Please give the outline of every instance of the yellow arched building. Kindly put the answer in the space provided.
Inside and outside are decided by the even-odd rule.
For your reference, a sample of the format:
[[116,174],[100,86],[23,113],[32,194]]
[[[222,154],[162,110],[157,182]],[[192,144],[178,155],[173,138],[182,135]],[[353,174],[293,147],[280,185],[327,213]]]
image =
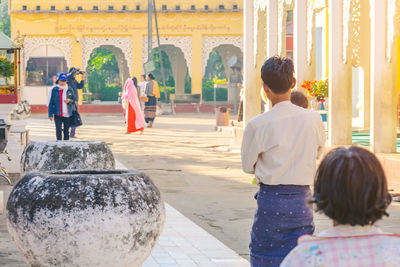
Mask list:
[[[143,73],[143,63],[147,61],[147,0],[81,1],[41,0],[34,1],[22,0],[9,0],[9,10],[11,18],[11,31],[12,39],[23,38],[24,49],[21,64],[24,71],[22,75],[23,97],[34,105],[45,104],[52,76],[71,67],[86,68],[90,55],[95,48],[102,47],[113,51],[117,59],[123,80],[132,75],[138,76]],[[243,25],[242,0],[194,0],[190,1],[174,0],[157,0],[158,21],[162,47],[170,57],[176,82],[176,94],[183,94],[186,69],[192,77],[192,94],[202,94],[202,79],[210,52],[214,49],[218,49],[223,58],[224,64],[233,55],[242,56],[243,42]],[[153,37],[153,47],[157,47],[156,37]]]

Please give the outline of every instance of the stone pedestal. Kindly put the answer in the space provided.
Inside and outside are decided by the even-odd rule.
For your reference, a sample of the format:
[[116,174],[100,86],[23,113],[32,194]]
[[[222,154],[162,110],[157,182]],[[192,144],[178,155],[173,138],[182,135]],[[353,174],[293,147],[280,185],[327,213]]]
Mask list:
[[19,250],[31,266],[97,266],[112,267],[140,266],[150,254],[162,230],[165,220],[165,208],[159,191],[150,179],[144,173],[132,171],[103,170],[93,171],[77,170],[79,171],[63,171],[52,173],[29,173],[16,185],[9,198],[7,206],[7,222],[8,230]]
[[52,141],[48,142],[32,142],[27,145],[21,157],[21,175],[30,172],[40,172],[60,170],[87,169],[115,169],[115,159],[110,149],[106,143],[98,141]]

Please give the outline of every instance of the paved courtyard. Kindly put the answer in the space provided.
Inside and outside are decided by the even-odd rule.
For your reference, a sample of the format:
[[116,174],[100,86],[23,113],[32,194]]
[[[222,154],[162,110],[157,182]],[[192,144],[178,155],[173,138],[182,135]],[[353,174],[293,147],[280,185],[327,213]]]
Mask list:
[[[218,132],[214,131],[214,119],[212,114],[165,116],[158,117],[154,129],[146,129],[143,135],[136,134],[126,135],[122,115],[89,115],[83,116],[84,126],[78,129],[79,139],[103,140],[108,143],[119,161],[128,168],[144,171],[152,178],[161,191],[166,202],[190,220],[216,238],[245,259],[249,258],[248,244],[251,225],[256,204],[253,197],[258,187],[251,184],[252,177],[243,173],[241,169],[240,155],[237,149],[231,151],[227,149],[231,141],[231,133],[227,131]],[[27,128],[31,129],[31,140],[55,140],[54,125],[43,115],[35,115],[30,118]],[[389,210],[390,216],[378,224],[386,231],[400,233],[400,203],[393,203]],[[20,257],[15,249],[4,247],[3,237],[7,235],[3,214],[0,218],[0,258],[7,258],[12,262],[16,258]],[[329,227],[332,223],[326,218],[318,214],[316,220],[317,231]]]

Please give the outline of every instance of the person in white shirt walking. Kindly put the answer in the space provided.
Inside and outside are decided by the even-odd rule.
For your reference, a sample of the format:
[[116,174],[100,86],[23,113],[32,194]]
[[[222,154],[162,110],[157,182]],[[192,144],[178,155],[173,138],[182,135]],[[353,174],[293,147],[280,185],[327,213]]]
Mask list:
[[278,266],[289,252],[297,245],[297,239],[304,234],[310,234],[314,233],[313,214],[309,201],[311,197],[310,185],[312,185],[316,169],[316,161],[322,154],[326,139],[321,116],[316,112],[296,106],[290,102],[291,90],[297,84],[294,75],[294,66],[292,60],[275,56],[266,61],[261,70],[264,89],[273,106],[271,110],[250,120],[244,132],[241,155],[243,172],[254,174],[257,182],[260,187],[255,197],[257,201],[257,208],[251,234],[250,252],[251,256],[251,265],[255,267]]
[[[143,96],[145,96],[145,92],[147,83],[146,79],[146,75],[141,75],[140,78],[140,82],[138,84],[138,94],[139,98]],[[145,102],[140,102],[141,106],[141,111],[144,112]]]

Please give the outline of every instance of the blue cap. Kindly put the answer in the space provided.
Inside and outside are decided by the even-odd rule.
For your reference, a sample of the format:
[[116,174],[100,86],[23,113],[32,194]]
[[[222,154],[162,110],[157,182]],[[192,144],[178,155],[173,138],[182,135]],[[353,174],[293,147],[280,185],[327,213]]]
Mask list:
[[58,77],[58,80],[61,81],[67,81],[68,76],[67,75],[66,73],[60,73]]

